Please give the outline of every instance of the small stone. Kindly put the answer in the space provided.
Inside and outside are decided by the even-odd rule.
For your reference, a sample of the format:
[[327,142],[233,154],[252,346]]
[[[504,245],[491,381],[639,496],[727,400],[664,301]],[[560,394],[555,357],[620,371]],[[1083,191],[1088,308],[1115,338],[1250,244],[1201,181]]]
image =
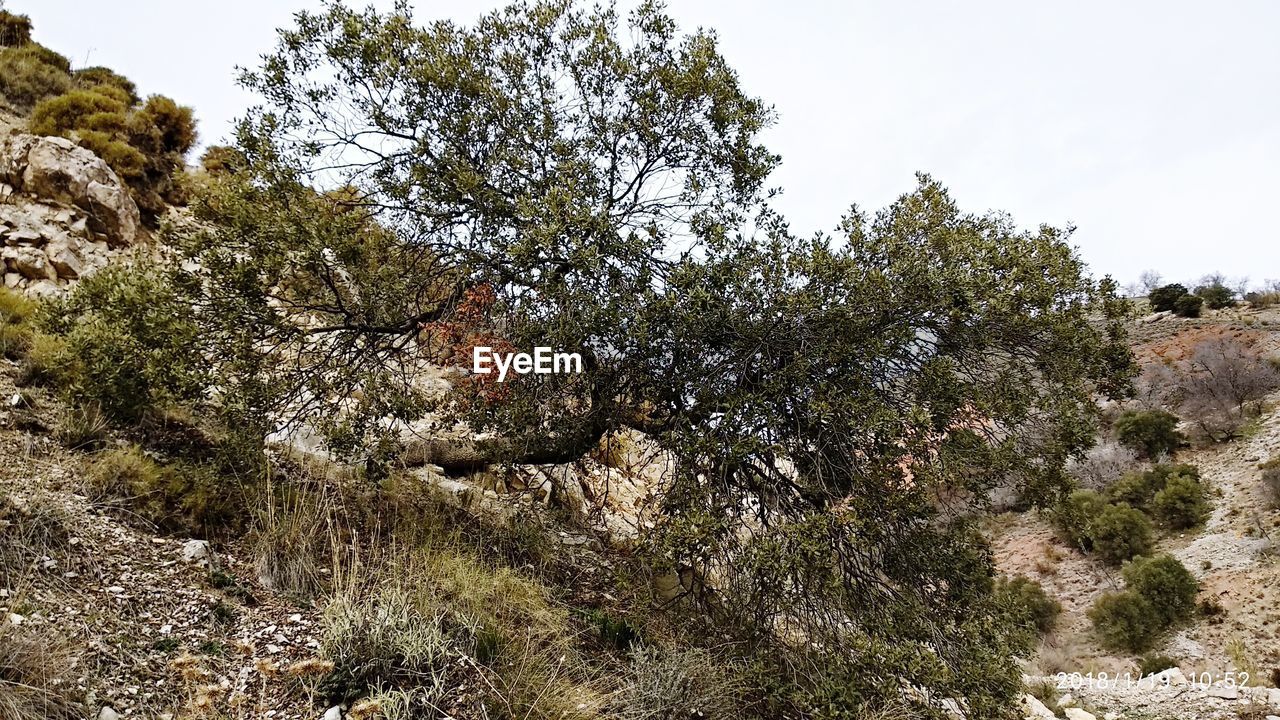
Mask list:
[[333,706],[323,715],[323,720],[342,720],[342,711],[340,706]]
[[190,539],[183,544],[182,551],[182,558],[185,562],[192,563],[197,563],[203,565],[207,564],[210,553],[209,543],[205,540],[195,539]]
[[103,706],[97,716],[97,720],[119,720],[120,716],[114,709],[109,706]]
[[1234,700],[1239,698],[1239,692],[1235,687],[1219,686],[1213,686],[1208,689],[1208,695],[1212,697],[1229,700]]
[[118,586],[111,586],[107,588],[107,592],[114,594],[120,594],[125,592],[125,588]]
[[9,613],[8,620],[11,625],[20,625],[24,622],[26,618],[22,615],[15,613]]
[[1064,709],[1064,714],[1067,720],[1097,720],[1094,715],[1082,709],[1073,707]]

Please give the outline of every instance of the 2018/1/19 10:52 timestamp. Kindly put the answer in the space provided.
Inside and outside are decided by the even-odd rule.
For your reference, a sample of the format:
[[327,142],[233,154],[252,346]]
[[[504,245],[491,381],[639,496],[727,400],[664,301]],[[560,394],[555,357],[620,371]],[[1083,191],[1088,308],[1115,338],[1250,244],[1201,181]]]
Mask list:
[[[1141,687],[1147,688],[1168,687],[1183,683],[1174,683],[1169,675],[1155,674],[1142,677],[1134,677],[1132,673],[1117,673],[1113,675],[1105,672],[1073,673],[1060,672],[1055,675],[1057,690],[1074,690],[1089,688]],[[1205,672],[1185,677],[1185,684],[1193,686],[1208,687],[1219,685],[1232,688],[1242,688],[1247,686],[1250,680],[1250,673],[1243,671],[1228,671],[1220,674]]]

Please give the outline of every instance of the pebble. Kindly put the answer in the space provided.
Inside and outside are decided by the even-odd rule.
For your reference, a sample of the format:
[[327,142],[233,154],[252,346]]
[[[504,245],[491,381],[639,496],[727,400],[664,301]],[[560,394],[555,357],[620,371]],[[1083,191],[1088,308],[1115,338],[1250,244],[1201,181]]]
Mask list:
[[120,720],[120,716],[114,709],[109,706],[104,706],[97,715],[97,720]]

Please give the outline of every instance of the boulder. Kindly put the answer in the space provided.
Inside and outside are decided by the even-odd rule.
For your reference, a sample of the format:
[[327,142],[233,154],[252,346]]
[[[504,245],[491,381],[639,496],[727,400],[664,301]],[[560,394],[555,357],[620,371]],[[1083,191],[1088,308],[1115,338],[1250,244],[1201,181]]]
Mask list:
[[1024,694],[1021,699],[1023,717],[1027,720],[1056,720],[1056,716],[1054,712],[1047,708],[1040,700],[1029,694]]
[[85,212],[89,229],[104,235],[110,244],[118,246],[131,244],[137,239],[141,225],[139,211],[125,184],[105,162],[92,152],[64,138],[16,134],[0,140],[0,181],[17,191],[43,200],[65,203]]
[[62,279],[77,279],[84,273],[84,265],[81,258],[69,237],[64,234],[51,239],[45,248],[45,253],[56,272],[58,277]]
[[1064,708],[1063,712],[1067,720],[1097,720],[1096,716],[1082,709],[1073,707]]
[[27,246],[11,247],[0,248],[0,257],[3,261],[7,271],[15,272],[30,280],[39,280],[43,279],[56,280],[58,276],[57,272],[44,253],[38,248]]

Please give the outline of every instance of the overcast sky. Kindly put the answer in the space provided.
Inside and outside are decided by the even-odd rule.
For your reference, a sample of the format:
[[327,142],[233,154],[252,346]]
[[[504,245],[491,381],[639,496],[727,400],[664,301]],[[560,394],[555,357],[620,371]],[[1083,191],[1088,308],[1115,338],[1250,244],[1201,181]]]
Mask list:
[[[830,230],[851,203],[876,209],[912,187],[914,171],[927,171],[943,182],[967,210],[1007,210],[1023,225],[1075,223],[1075,242],[1095,272],[1129,282],[1145,269],[1156,268],[1168,279],[1193,280],[1212,270],[1259,280],[1280,277],[1280,4],[1273,0],[1171,0],[971,1],[672,0],[668,11],[687,29],[712,26],[747,89],[775,106],[780,120],[765,140],[784,160],[772,183],[786,189],[779,204],[797,231]],[[297,8],[318,6],[318,0],[114,0],[7,0],[8,9],[32,15],[36,39],[71,57],[76,65],[108,65],[135,80],[143,93],[164,93],[196,108],[204,143],[218,141],[253,99],[235,87],[235,65],[253,65]],[[419,19],[447,16],[466,21],[500,2],[416,0]]]

